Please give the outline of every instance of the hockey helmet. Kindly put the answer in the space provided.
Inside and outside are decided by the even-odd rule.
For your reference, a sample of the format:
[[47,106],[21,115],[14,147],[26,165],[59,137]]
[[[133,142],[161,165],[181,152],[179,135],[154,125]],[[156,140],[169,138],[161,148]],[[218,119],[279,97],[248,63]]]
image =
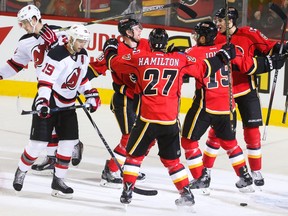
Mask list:
[[32,22],[32,18],[35,17],[37,18],[37,21],[41,19],[41,14],[39,9],[34,5],[28,5],[19,10],[18,14],[17,15],[18,22],[20,23],[25,20],[28,20],[30,24]]
[[131,18],[127,18],[129,19],[120,20],[118,24],[118,29],[119,33],[123,36],[127,36],[127,35],[126,31],[129,30],[133,31],[132,30],[133,27],[138,25],[140,28],[141,29],[142,29],[142,25],[136,20]]
[[160,50],[165,49],[168,41],[168,35],[165,29],[161,28],[156,28],[152,30],[149,35],[149,43],[151,48],[155,50]]
[[87,41],[91,40],[90,39],[90,33],[87,28],[83,25],[79,24],[74,24],[76,25],[71,26],[67,33],[68,33],[69,36],[72,37],[74,41],[77,39]]
[[[227,12],[228,18],[233,20],[233,24],[236,25],[236,22],[239,16],[237,9],[233,7],[229,7],[228,10],[228,14]],[[221,8],[216,12],[215,17],[222,18],[222,19],[225,18],[226,13],[225,15],[226,10],[225,8]]]
[[198,36],[198,39],[200,36],[204,36],[205,38],[205,45],[212,45],[216,36],[217,36],[217,28],[215,24],[211,21],[202,21],[204,22],[199,22],[194,28],[194,29]]

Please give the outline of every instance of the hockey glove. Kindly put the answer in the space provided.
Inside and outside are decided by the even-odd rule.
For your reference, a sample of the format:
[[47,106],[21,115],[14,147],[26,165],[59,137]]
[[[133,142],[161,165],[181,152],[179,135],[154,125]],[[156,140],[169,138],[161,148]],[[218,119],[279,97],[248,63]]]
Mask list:
[[86,105],[90,108],[88,108],[90,112],[91,113],[95,112],[100,105],[101,105],[101,101],[99,95],[99,94],[96,88],[92,88],[91,90],[86,90],[84,93],[84,95],[86,99]]
[[42,28],[39,33],[40,35],[43,39],[47,45],[48,47],[48,49],[54,48],[58,43],[58,39],[54,31],[49,28],[47,24],[44,24]]
[[185,52],[185,48],[179,46],[175,46],[174,43],[170,45],[167,49],[167,53],[178,52]]
[[51,117],[50,112],[49,103],[47,99],[45,98],[40,98],[38,99],[37,99],[35,103],[36,111],[38,111],[38,116],[41,118],[47,118]]
[[104,43],[103,49],[104,55],[106,62],[108,62],[113,55],[117,55],[117,51],[118,47],[119,44],[117,39],[113,38],[109,39]]
[[283,66],[287,58],[287,55],[285,54],[275,54],[271,56],[267,55],[266,58],[265,64],[267,64],[269,69],[270,69],[270,71],[274,69],[281,69]]
[[[281,47],[281,42],[280,44],[279,42],[275,44],[273,48],[273,52],[272,54],[278,53],[279,54]],[[282,54],[287,54],[288,52],[288,42],[285,42],[283,43]]]
[[236,57],[236,52],[235,47],[234,45],[230,43],[231,44],[226,44],[222,46],[222,47],[218,52],[216,55],[224,64],[228,64],[228,62]]

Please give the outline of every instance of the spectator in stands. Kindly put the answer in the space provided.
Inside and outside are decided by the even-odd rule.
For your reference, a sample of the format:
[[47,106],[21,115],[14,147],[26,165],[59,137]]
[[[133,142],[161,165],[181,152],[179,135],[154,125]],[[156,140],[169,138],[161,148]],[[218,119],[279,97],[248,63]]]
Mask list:
[[33,4],[33,0],[6,0],[6,11],[9,12],[17,12],[22,8],[28,4]]

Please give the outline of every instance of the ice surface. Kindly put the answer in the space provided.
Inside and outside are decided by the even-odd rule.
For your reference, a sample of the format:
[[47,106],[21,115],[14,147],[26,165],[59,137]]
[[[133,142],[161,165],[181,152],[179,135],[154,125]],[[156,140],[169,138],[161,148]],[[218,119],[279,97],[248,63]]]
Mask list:
[[[13,190],[12,183],[17,164],[24,147],[28,142],[31,123],[31,116],[21,116],[17,110],[16,97],[1,97],[0,128],[1,139],[0,152],[0,216],[24,215],[35,216],[69,216],[74,215],[85,216],[108,215],[131,216],[158,215],[173,216],[177,215],[222,216],[230,215],[237,216],[251,215],[271,216],[288,215],[288,169],[287,152],[288,132],[287,128],[269,126],[267,139],[263,144],[263,174],[265,178],[265,185],[262,190],[256,189],[256,193],[246,194],[240,193],[234,184],[238,179],[235,175],[225,153],[221,151],[215,163],[215,167],[212,171],[211,192],[210,196],[203,195],[201,190],[194,190],[196,204],[190,209],[177,209],[174,202],[179,196],[166,170],[161,164],[157,155],[157,147],[153,148],[148,156],[144,160],[141,171],[147,174],[146,182],[137,184],[138,188],[158,190],[158,196],[142,196],[134,193],[132,201],[126,211],[120,201],[121,189],[102,188],[99,184],[101,175],[106,159],[110,158],[109,154],[95,130],[82,110],[77,110],[80,129],[80,138],[84,145],[83,159],[79,167],[70,167],[66,183],[74,189],[74,196],[72,200],[61,199],[50,196],[52,176],[38,176],[29,171],[26,177],[22,191],[17,193]],[[108,105],[103,105],[92,116],[111,149],[118,143],[120,136],[119,128]],[[20,109],[30,110],[32,99],[20,98]],[[239,121],[237,133],[239,143],[244,149],[241,125]],[[207,135],[204,135],[200,142],[202,150]],[[44,156],[44,152],[38,160],[40,163]],[[246,203],[249,205],[242,207],[239,203]],[[181,160],[185,165],[185,161],[182,155]],[[179,117],[183,121],[183,114]]]

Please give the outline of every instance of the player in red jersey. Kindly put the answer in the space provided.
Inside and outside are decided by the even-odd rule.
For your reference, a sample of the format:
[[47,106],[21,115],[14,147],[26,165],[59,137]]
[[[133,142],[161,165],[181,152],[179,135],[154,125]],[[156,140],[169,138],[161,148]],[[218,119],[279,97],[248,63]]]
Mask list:
[[142,161],[144,158],[151,142],[156,139],[158,144],[160,160],[167,169],[174,184],[180,194],[180,198],[175,201],[176,206],[190,206],[194,204],[194,197],[189,187],[189,180],[185,168],[179,159],[181,154],[178,116],[179,110],[179,102],[181,94],[181,88],[183,81],[183,76],[187,74],[196,78],[201,79],[213,75],[217,70],[223,66],[223,62],[235,57],[235,51],[231,45],[225,50],[219,51],[214,57],[198,61],[197,59],[184,54],[176,52],[170,53],[165,53],[168,37],[166,30],[157,28],[152,30],[149,36],[149,43],[152,51],[139,50],[140,52],[128,54],[122,56],[117,53],[118,42],[114,39],[107,40],[104,46],[104,52],[108,66],[112,71],[116,68],[123,73],[128,73],[133,70],[137,78],[137,86],[139,87],[140,99],[140,112],[134,125],[131,132],[126,149],[127,153],[124,165],[123,190],[120,200],[121,203],[128,204],[132,201],[132,194]]
[[[110,108],[115,116],[121,131],[122,135],[120,142],[113,150],[116,158],[120,165],[123,166],[126,156],[126,147],[131,129],[136,118],[137,110],[132,106],[137,102],[137,97],[134,101],[136,78],[131,69],[129,74],[124,74],[112,72],[113,86],[114,93],[111,101]],[[118,30],[124,41],[119,43],[118,52],[121,55],[140,52],[140,50],[151,50],[147,39],[141,38],[142,26],[137,20],[131,18],[122,20],[118,24]],[[118,167],[113,158],[107,160],[104,169],[102,173],[100,185],[103,186],[115,188],[122,188],[122,178]],[[89,66],[90,70],[88,75],[90,80],[92,79],[100,74],[103,74],[107,70],[106,61],[103,53],[95,62],[91,62]],[[139,182],[145,180],[145,174],[140,172],[138,178]],[[119,71],[117,67],[115,71]]]
[[[233,71],[232,70],[233,84],[233,90],[235,101],[237,104],[242,120],[244,135],[244,139],[246,143],[249,164],[254,182],[255,186],[264,186],[264,179],[261,173],[262,164],[261,141],[259,126],[262,126],[262,118],[261,107],[257,89],[256,77],[255,73],[249,76]],[[233,7],[229,7],[228,12],[229,37],[231,42],[232,43],[240,47],[245,55],[252,56],[267,55],[272,51],[275,53],[279,52],[280,45],[276,42],[270,40],[258,30],[247,26],[238,28],[236,22],[238,18],[238,11]],[[215,136],[215,133],[212,128],[209,132],[207,143],[207,147],[204,153],[203,160],[205,167],[212,168],[220,146],[219,141]],[[215,43],[221,43],[226,42],[225,8],[220,8],[215,16],[215,22],[218,28],[218,32]]]
[[[236,183],[236,187],[241,188],[247,187],[253,183],[252,179],[248,171],[242,149],[237,143],[235,136],[235,131],[231,131],[230,118],[230,102],[232,105],[234,118],[234,126],[236,123],[235,104],[234,100],[230,101],[228,77],[228,67],[225,65],[213,76],[200,80],[196,78],[196,89],[192,104],[185,117],[183,125],[181,143],[185,151],[185,155],[189,168],[194,180],[191,181],[191,188],[193,189],[209,187],[210,181],[210,176],[207,169],[203,167],[202,157],[202,153],[199,148],[198,141],[210,126],[214,129],[217,138],[221,147],[226,150],[233,168],[236,174],[241,179]],[[221,48],[224,44],[213,44],[217,34],[217,26],[211,21],[197,23],[195,30],[196,34],[195,39],[198,45],[186,50],[186,53],[191,56],[202,59],[209,57],[213,57]],[[244,56],[239,50],[235,58],[231,62],[231,68],[235,68],[235,73],[242,73],[251,75],[271,71],[268,58],[264,57],[254,58],[248,56]],[[277,62],[277,56],[273,56],[274,65],[279,64],[281,68],[284,63],[284,59]]]

